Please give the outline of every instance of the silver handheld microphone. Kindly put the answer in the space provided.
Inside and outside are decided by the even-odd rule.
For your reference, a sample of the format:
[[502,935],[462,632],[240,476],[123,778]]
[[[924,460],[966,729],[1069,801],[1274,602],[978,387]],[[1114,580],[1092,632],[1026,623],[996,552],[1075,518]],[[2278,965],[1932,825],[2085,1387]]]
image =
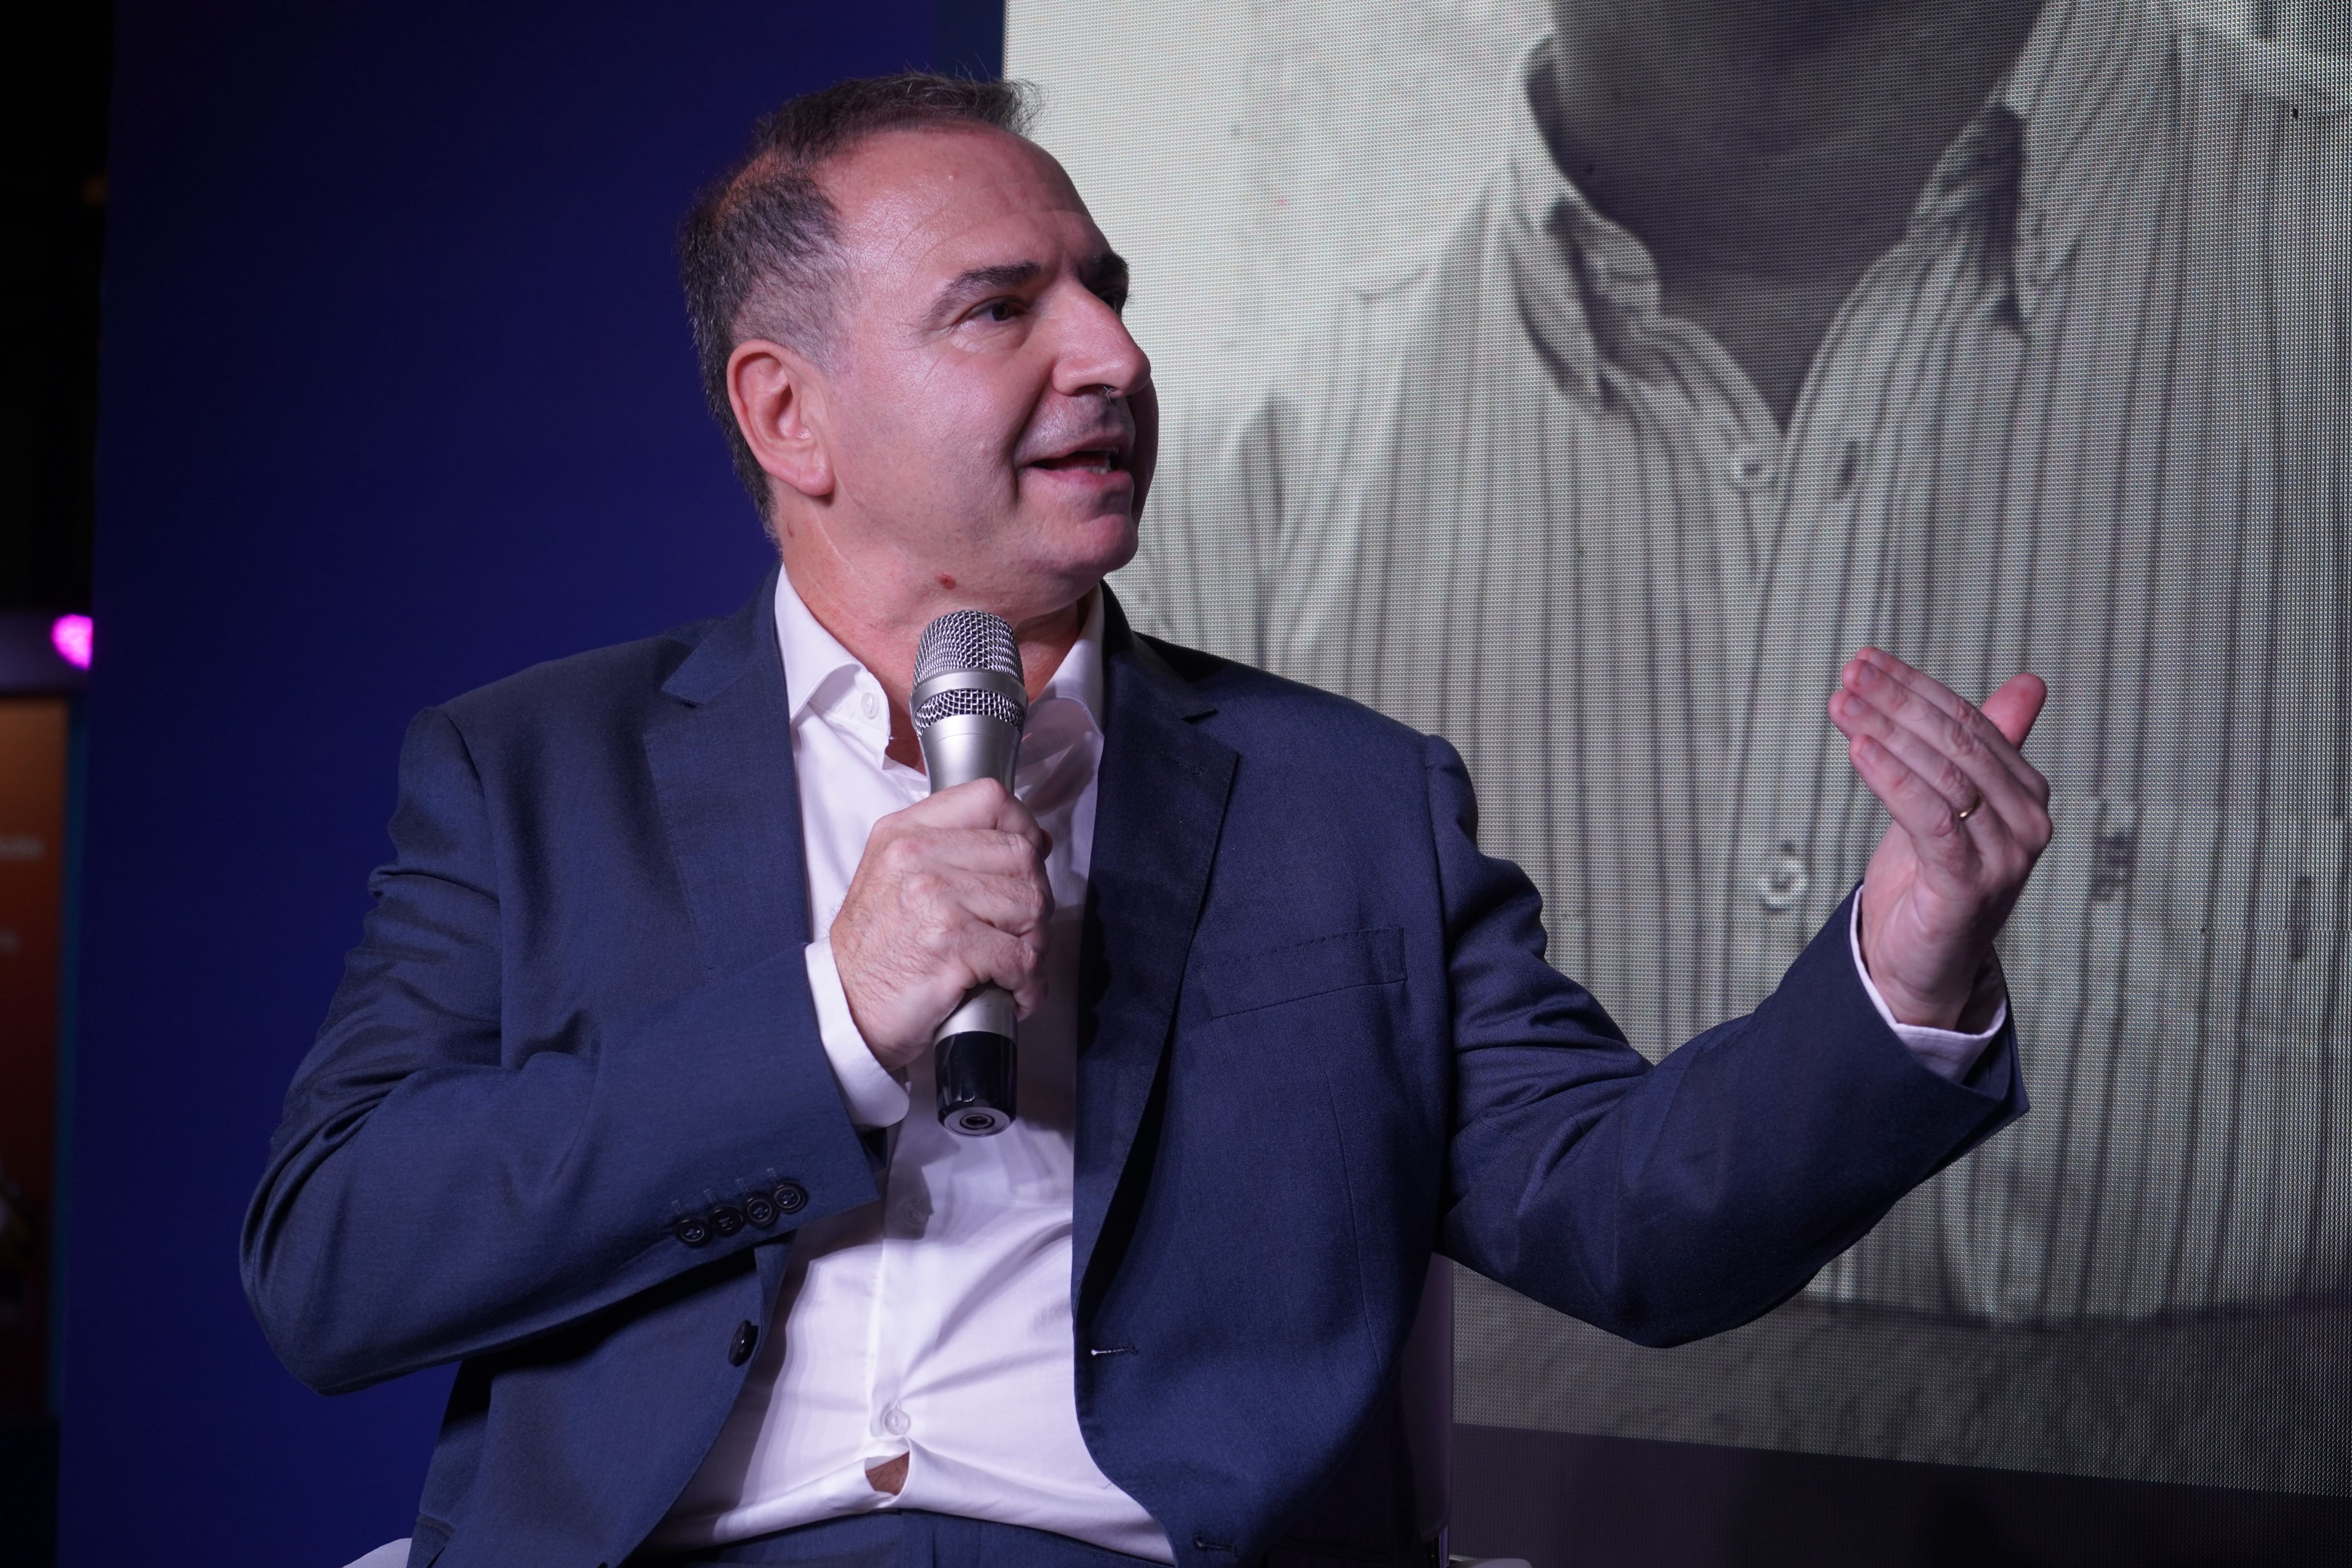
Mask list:
[[[1008,622],[985,611],[960,610],[938,617],[926,627],[919,643],[911,712],[933,793],[981,778],[994,778],[1011,792],[1028,705],[1016,640]],[[938,1115],[941,1123],[958,1135],[986,1136],[1003,1130],[1016,1114],[1016,1005],[1006,990],[984,984],[970,992],[934,1033]]]

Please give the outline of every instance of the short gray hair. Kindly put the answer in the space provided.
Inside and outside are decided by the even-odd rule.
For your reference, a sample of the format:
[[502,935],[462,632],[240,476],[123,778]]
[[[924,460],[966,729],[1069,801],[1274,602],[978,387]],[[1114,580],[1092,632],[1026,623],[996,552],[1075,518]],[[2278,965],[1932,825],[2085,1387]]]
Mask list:
[[971,79],[911,71],[881,77],[851,79],[790,100],[758,121],[743,156],[703,192],[680,226],[680,270],[706,399],[730,444],[737,475],[766,521],[771,510],[766,479],[734,418],[728,394],[727,365],[735,345],[754,336],[779,342],[824,363],[843,266],[836,210],[815,180],[818,168],[876,135],[892,130],[971,124],[1026,137],[1034,114],[1034,89],[1025,82]]

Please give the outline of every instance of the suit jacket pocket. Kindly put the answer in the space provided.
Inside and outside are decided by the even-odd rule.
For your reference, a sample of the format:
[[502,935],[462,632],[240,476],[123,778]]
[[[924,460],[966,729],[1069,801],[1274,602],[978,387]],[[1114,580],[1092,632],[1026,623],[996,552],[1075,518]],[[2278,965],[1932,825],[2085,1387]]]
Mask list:
[[1339,933],[1265,952],[1203,958],[1195,981],[1210,1016],[1223,1016],[1349,989],[1398,983],[1404,979],[1403,932],[1400,927]]

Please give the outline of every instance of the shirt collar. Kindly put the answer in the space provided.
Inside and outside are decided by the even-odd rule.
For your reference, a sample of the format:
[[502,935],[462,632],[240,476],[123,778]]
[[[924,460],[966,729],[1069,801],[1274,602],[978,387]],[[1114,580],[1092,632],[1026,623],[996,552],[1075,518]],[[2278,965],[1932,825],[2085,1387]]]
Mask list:
[[792,722],[796,725],[805,714],[823,711],[858,674],[865,673],[864,666],[809,611],[784,571],[778,571],[774,611],[786,681]]
[[2046,0],[2017,60],[1994,94],[1994,103],[2018,124],[2021,168],[2016,181],[2015,238],[2011,251],[2017,294],[2026,321],[2071,261],[2088,224],[2103,209],[2112,184],[2127,173],[2122,153],[2146,151],[2125,144],[2140,137],[2158,101],[2180,90],[2186,24],[2170,0]]
[[1106,621],[1103,592],[1099,585],[1088,594],[1080,634],[1038,698],[1038,703],[1059,698],[1078,703],[1097,730],[1101,728],[1104,682],[1103,647]]
[[[808,711],[822,711],[866,669],[859,660],[815,618],[792,584],[787,572],[778,571],[774,609],[780,647],[784,665],[791,721],[796,725]],[[1105,615],[1102,592],[1098,585],[1087,597],[1081,632],[1032,708],[1055,698],[1077,702],[1098,730],[1101,722]]]
[[[1991,226],[2002,255],[1987,260],[2008,268],[2022,318],[2027,321],[2072,257],[2109,169],[2101,168],[2094,122],[2131,117],[2137,100],[2168,90],[2176,79],[2180,24],[2162,0],[2047,0],[2016,62],[1977,116],[1956,137],[1924,186],[1911,224],[1981,219],[1988,200],[2014,214],[2014,223]],[[1598,213],[1558,165],[1535,116],[1532,100],[1558,56],[1558,39],[1547,34],[1522,56],[1502,247],[1527,328],[1569,389],[1596,399],[1603,394],[1603,363],[1615,357],[1627,325],[1655,313],[1660,297],[1656,265],[1639,238]]]

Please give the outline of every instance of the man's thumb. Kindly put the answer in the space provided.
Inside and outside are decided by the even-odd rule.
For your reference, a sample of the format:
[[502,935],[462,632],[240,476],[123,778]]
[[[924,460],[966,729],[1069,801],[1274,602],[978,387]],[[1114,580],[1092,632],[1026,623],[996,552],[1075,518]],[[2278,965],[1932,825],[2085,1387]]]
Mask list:
[[1981,704],[1981,710],[2012,744],[2021,745],[2032,730],[2048,697],[2048,686],[2040,677],[2022,671],[2009,679]]

